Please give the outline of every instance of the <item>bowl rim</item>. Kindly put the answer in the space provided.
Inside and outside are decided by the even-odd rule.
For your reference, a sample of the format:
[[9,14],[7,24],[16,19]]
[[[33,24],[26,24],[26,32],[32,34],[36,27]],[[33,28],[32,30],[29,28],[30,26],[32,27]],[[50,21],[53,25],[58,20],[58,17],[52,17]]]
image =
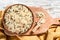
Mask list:
[[[16,35],[16,34],[19,35],[24,35],[22,34],[26,33],[31,29],[34,22],[34,17],[33,13],[29,7],[23,4],[14,4],[9,6],[4,10],[3,14],[4,13],[3,15],[2,22],[4,30],[6,30],[8,33]],[[15,5],[21,5],[25,7],[30,11],[32,15],[32,19],[33,21],[30,28],[25,32],[20,34],[14,33],[13,33],[10,31],[8,31],[4,22],[4,19],[6,11],[11,7]]]

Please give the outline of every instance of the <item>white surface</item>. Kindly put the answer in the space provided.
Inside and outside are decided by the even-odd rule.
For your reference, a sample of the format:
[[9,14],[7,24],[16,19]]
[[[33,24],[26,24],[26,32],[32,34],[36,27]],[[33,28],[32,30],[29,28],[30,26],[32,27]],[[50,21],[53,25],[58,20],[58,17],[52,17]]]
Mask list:
[[60,0],[0,0],[0,10],[6,9],[4,8],[8,5],[19,3],[19,4],[23,4],[31,6],[40,6],[47,10],[50,15],[54,18],[59,18],[60,16]]

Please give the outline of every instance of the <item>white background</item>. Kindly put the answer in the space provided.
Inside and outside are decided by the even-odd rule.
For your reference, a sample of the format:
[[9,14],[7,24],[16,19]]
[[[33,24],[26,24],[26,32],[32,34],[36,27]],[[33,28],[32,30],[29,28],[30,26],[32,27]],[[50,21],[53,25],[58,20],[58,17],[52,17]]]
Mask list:
[[50,15],[54,18],[60,18],[60,1],[58,0],[0,0],[0,10],[4,10],[5,9],[7,5],[16,4],[16,3],[23,4],[31,6],[40,6],[47,10]]

